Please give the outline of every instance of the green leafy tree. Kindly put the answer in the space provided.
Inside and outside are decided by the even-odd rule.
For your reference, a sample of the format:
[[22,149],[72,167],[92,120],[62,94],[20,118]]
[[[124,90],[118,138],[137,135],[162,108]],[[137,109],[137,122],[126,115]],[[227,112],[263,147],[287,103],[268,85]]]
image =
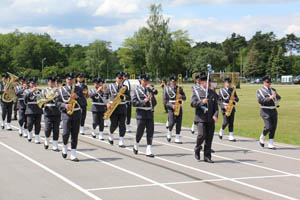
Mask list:
[[217,72],[220,71],[224,71],[226,64],[226,57],[223,51],[221,50],[210,48],[193,48],[189,54],[185,62],[185,65],[188,70],[192,73],[199,72],[206,72],[207,70],[207,64],[211,64],[213,69]]
[[149,70],[153,75],[156,74],[159,76],[161,76],[169,74],[171,54],[172,39],[168,24],[169,24],[169,19],[164,19],[163,15],[161,14],[162,10],[161,5],[151,5],[150,10],[150,16],[147,22],[149,32],[146,50],[146,63]]
[[98,40],[96,40],[96,41],[90,44],[86,52],[86,62],[87,69],[90,73],[92,76],[96,76],[100,77],[101,76],[105,77],[106,75],[105,71],[106,73],[109,64],[109,60],[112,52],[111,47],[111,43],[106,41]]

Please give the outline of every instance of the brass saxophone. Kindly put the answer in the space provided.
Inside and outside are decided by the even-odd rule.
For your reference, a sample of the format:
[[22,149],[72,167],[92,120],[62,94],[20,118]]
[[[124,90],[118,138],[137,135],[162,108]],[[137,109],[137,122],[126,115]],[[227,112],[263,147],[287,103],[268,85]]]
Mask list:
[[119,92],[113,101],[109,109],[104,113],[104,117],[103,118],[104,120],[108,120],[114,111],[121,102],[125,100],[125,96],[124,94],[127,89],[124,85],[120,90]]
[[5,86],[4,89],[8,90],[2,94],[2,98],[1,98],[3,102],[8,103],[13,101],[16,97],[14,88],[18,85],[20,84],[15,81],[19,78],[18,77],[10,73],[8,73],[9,77],[9,80]]
[[180,95],[180,88],[178,85],[176,93],[175,109],[174,114],[175,116],[179,116],[180,115],[180,111],[181,105],[183,102],[181,97],[179,97]]
[[[67,114],[70,115],[72,115],[74,111],[75,107],[77,103],[77,102],[72,96],[74,95],[75,91],[75,87],[76,87],[74,83],[70,94],[70,98],[68,104],[71,104],[71,108],[67,110]],[[75,78],[74,81],[72,82],[75,82]]]
[[235,97],[236,89],[235,87],[231,95],[228,105],[228,109],[227,109],[225,114],[228,118],[230,116],[235,105]]
[[54,88],[52,89],[48,92],[45,94],[45,98],[40,98],[37,103],[37,105],[40,107],[38,108],[42,108],[44,104],[49,103],[47,102],[53,101],[56,97],[56,89]]

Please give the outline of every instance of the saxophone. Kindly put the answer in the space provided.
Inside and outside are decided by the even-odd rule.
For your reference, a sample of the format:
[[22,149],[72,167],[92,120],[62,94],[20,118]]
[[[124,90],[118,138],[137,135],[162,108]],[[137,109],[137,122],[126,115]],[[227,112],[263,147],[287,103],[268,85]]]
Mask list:
[[[72,115],[74,111],[75,107],[77,103],[77,102],[72,96],[74,95],[75,91],[75,86],[76,88],[75,84],[74,84],[71,91],[70,96],[70,98],[68,104],[71,104],[71,108],[67,110],[67,114],[70,115]],[[75,78],[74,81],[75,83]]]
[[228,105],[228,109],[227,109],[225,114],[228,118],[230,116],[235,105],[235,97],[236,89],[235,87],[231,95]]
[[124,85],[120,90],[119,92],[113,101],[109,109],[104,113],[104,117],[103,118],[104,120],[108,120],[114,111],[121,102],[125,100],[125,96],[124,94],[127,89]]
[[20,83],[18,83],[15,81],[19,78],[18,77],[10,73],[8,73],[9,77],[9,80],[5,86],[4,89],[8,90],[2,94],[2,98],[1,98],[3,102],[8,103],[13,101],[16,97],[14,88]]
[[179,97],[180,95],[180,88],[179,86],[177,87],[176,96],[175,107],[174,114],[175,116],[179,116],[180,114],[180,110],[182,102],[183,102],[181,97]]
[[38,108],[42,108],[44,104],[49,103],[47,102],[53,101],[56,97],[56,89],[54,89],[56,88],[52,89],[48,92],[45,94],[45,98],[40,98],[37,103],[37,105],[40,107]]

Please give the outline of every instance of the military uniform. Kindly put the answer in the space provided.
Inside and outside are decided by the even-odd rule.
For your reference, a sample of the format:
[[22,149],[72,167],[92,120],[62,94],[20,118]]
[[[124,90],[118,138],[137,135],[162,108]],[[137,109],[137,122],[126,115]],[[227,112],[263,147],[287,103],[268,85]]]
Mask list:
[[[56,99],[56,104],[59,109],[61,112],[62,119],[63,123],[63,134],[62,132],[63,145],[62,154],[63,158],[67,158],[68,141],[71,134],[71,155],[70,159],[73,161],[79,161],[76,155],[76,150],[78,142],[78,137],[80,125],[81,113],[81,106],[84,106],[86,101],[81,88],[75,85],[71,86],[67,85],[60,88],[58,93],[58,97]],[[71,115],[67,114],[67,110],[65,106],[69,103],[69,102],[73,87],[75,87],[74,89],[74,93],[79,97],[76,99],[77,103],[75,106],[74,111]],[[74,75],[70,73],[66,75],[68,79],[73,79]]]
[[35,129],[35,140],[34,140],[36,144],[40,144],[39,134],[41,129],[41,119],[43,112],[43,111],[37,104],[38,96],[40,95],[41,91],[42,90],[37,89],[36,91],[32,91],[33,87],[29,89],[25,90],[24,95],[25,93],[25,99],[26,109],[25,114],[27,118],[27,125],[29,133],[28,134],[28,141],[31,142],[32,138],[32,134],[33,126]]
[[[164,103],[167,107],[168,111],[168,130],[167,139],[169,143],[171,140],[172,130],[175,124],[176,124],[176,134],[175,143],[181,143],[180,139],[180,135],[182,122],[183,110],[182,106],[181,105],[179,116],[175,116],[173,107],[176,101],[177,91],[178,86],[169,86],[165,87],[163,98],[164,99]],[[179,91],[179,92],[183,101],[187,100],[184,92],[182,88],[180,86]]]
[[92,135],[95,139],[96,137],[96,129],[98,125],[99,127],[99,139],[102,140],[103,140],[104,121],[103,116],[104,118],[104,113],[106,112],[106,108],[107,100],[103,92],[101,91],[97,92],[98,88],[92,88],[89,93],[89,96],[92,100],[92,105],[91,109],[93,118],[93,130]]
[[[19,117],[18,121],[19,125],[19,134],[21,137],[23,133],[24,137],[28,137],[27,121],[25,113],[26,109],[25,98],[24,94],[25,88],[21,85],[20,85],[15,88],[15,91],[16,95],[18,98],[18,107]],[[23,129],[24,126],[24,131]]]
[[[53,145],[52,149],[57,152],[59,151],[58,149],[59,129],[61,118],[61,114],[59,109],[56,105],[55,103],[55,99],[53,100],[48,102],[44,104],[44,115],[45,129],[44,127],[45,135],[45,139],[46,137],[44,144],[45,149],[48,149],[51,133],[52,131],[53,133],[53,139],[52,143]],[[42,91],[42,95],[45,99],[47,93],[55,93],[58,97],[58,93],[55,88],[48,87]]]
[[13,106],[14,116],[13,120],[19,120],[17,119],[18,107],[18,97],[16,97],[13,102]]
[[[264,87],[258,90],[257,92],[257,96],[258,104],[259,102],[261,108],[260,110],[260,114],[264,121],[264,128],[263,132],[260,137],[260,144],[263,148],[264,146],[264,139],[267,134],[269,134],[269,141],[268,148],[272,149],[276,149],[275,148],[273,144],[273,140],[275,135],[276,127],[277,129],[278,112],[277,114],[278,101],[280,101],[281,97],[279,96],[274,88],[269,88],[265,86]],[[276,92],[276,98],[274,99],[270,99],[270,96],[271,98],[273,92]]]
[[[222,139],[225,128],[229,125],[229,141],[236,141],[233,135],[234,126],[235,110],[236,112],[235,106],[233,109],[230,116],[227,117],[225,113],[226,113],[225,106],[227,106],[229,102],[234,89],[232,88],[231,88],[224,87],[219,90],[219,103],[223,117],[223,123],[221,128],[219,132],[219,136],[221,140]],[[239,99],[237,93],[236,92],[234,98],[236,103],[237,101],[238,103]]]
[[[6,125],[7,125],[6,129],[8,130],[12,130],[10,123],[11,123],[12,111],[13,105],[13,101],[9,102],[4,102],[1,98],[0,104],[1,102],[2,114],[2,119],[1,128],[4,129],[5,127],[4,123],[6,119]],[[3,82],[1,82],[0,85],[0,96],[2,96],[4,92],[3,90],[4,90],[7,83]],[[8,78],[7,74],[2,77]]]
[[[132,101],[133,106],[136,107],[136,116],[137,124],[136,139],[136,143],[134,146],[133,150],[136,155],[138,152],[138,146],[141,139],[144,133],[145,127],[146,129],[147,137],[147,146],[146,155],[150,157],[155,157],[152,153],[152,144],[154,129],[154,107],[155,107],[157,103],[155,97],[155,93],[150,88],[146,88],[141,85],[140,85],[134,90],[133,94]],[[146,102],[144,100],[150,95],[148,94],[152,94],[152,97],[150,101]]]
[[[126,87],[127,86],[129,93],[128,99],[126,103],[127,109],[126,124],[126,132],[131,132],[130,128],[131,118],[132,109],[131,96],[131,87],[130,83],[128,79],[126,79],[126,81],[125,79],[123,83]],[[126,75],[123,76],[126,77],[124,76],[128,77],[128,74],[126,74]]]
[[109,84],[107,89],[105,93],[105,98],[108,99],[111,104],[123,86],[127,88],[124,94],[125,95],[125,99],[120,103],[112,114],[110,118],[111,123],[110,128],[109,143],[113,145],[113,134],[115,130],[119,127],[119,146],[123,148],[125,147],[123,140],[124,137],[126,132],[126,125],[127,109],[126,103],[129,99],[129,92],[128,87],[122,84],[112,83],[113,84]]
[[[84,128],[87,112],[87,100],[88,99],[84,98],[82,103],[81,106],[81,113],[80,130],[80,134],[84,134]],[[80,87],[82,91],[86,91],[88,94],[88,89],[87,85],[83,82],[79,82],[75,85],[79,87]],[[81,73],[78,77],[83,77]]]
[[192,88],[191,106],[195,109],[195,113],[194,122],[197,126],[198,132],[195,149],[195,156],[197,160],[200,160],[200,150],[201,152],[203,142],[205,141],[204,152],[204,160],[207,162],[211,162],[211,148],[215,127],[215,122],[212,116],[218,117],[218,95],[212,90],[208,88],[208,95],[207,97],[208,101],[207,106],[203,104],[202,100],[206,98],[206,89],[199,84],[195,84]]

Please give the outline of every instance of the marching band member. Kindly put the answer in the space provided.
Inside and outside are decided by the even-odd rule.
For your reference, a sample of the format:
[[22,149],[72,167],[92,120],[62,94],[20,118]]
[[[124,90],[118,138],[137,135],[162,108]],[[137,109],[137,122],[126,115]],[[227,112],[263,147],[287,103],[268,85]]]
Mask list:
[[96,138],[96,129],[98,125],[99,127],[99,133],[98,135],[100,140],[104,140],[103,137],[104,124],[104,120],[103,118],[106,111],[106,108],[107,100],[104,95],[105,91],[103,83],[104,81],[100,78],[96,78],[93,80],[94,84],[94,88],[91,89],[89,93],[89,96],[92,100],[92,105],[91,109],[93,118],[93,126],[92,137],[95,138]]
[[[183,110],[181,106],[180,108],[179,115],[175,117],[175,111],[176,107],[175,103],[177,98],[181,99],[181,103],[186,100],[186,97],[184,92],[183,89],[177,85],[177,78],[175,77],[171,77],[170,80],[170,86],[165,87],[163,99],[164,99],[164,103],[167,107],[168,111],[168,125],[167,142],[171,142],[172,133],[172,129],[176,123],[176,132],[175,143],[179,144],[183,144],[180,140],[180,135],[182,122]],[[178,86],[179,88],[179,94],[177,94],[177,92]]]
[[[221,107],[221,111],[223,116],[223,123],[221,128],[219,132],[219,138],[222,139],[223,137],[224,131],[228,124],[229,126],[229,138],[228,136],[229,141],[235,142],[236,140],[233,133],[234,125],[235,112],[236,110],[234,106],[233,108],[230,116],[226,116],[226,110],[227,112],[229,102],[231,97],[234,90],[235,89],[231,87],[231,79],[229,78],[225,78],[224,81],[224,87],[219,90],[219,103]],[[234,104],[239,101],[239,99],[236,92],[235,91],[234,98]]]
[[85,121],[87,113],[87,104],[88,92],[88,88],[84,81],[84,77],[82,73],[81,73],[77,75],[77,82],[76,86],[80,87],[83,92],[83,94],[85,98],[82,105],[81,106],[81,115],[80,130],[80,134],[83,135],[84,135],[84,129]]
[[52,150],[57,152],[59,151],[58,147],[59,129],[61,119],[61,115],[60,111],[56,105],[55,104],[55,98],[58,94],[58,89],[55,85],[56,79],[55,77],[49,77],[48,80],[48,88],[44,89],[42,92],[42,97],[46,99],[48,94],[54,95],[53,100],[50,101],[44,104],[44,113],[45,129],[44,127],[45,135],[44,148],[48,150],[51,133],[52,131],[53,133],[53,139],[52,143],[53,145]]
[[261,108],[260,110],[260,114],[264,121],[264,129],[259,139],[259,144],[260,142],[261,147],[264,147],[264,140],[266,135],[269,134],[269,137],[268,148],[271,149],[275,150],[276,148],[273,143],[274,138],[277,125],[278,116],[277,109],[279,107],[278,103],[281,99],[281,98],[278,94],[275,89],[271,87],[272,82],[270,77],[268,76],[267,76],[263,78],[264,83],[264,87],[258,90],[257,93],[257,98]]
[[[6,123],[6,129],[10,131],[12,130],[11,125],[10,126],[12,114],[13,101],[8,102],[4,102],[2,98],[0,104],[1,102],[2,114],[2,119],[1,128],[4,129],[5,127],[5,119],[7,120]],[[6,91],[5,87],[8,83],[9,74],[4,74],[2,77],[2,81],[0,85],[0,95],[2,96],[3,93],[7,92],[7,89]]]
[[[215,123],[218,118],[218,96],[212,89],[208,88],[207,81],[208,78],[205,72],[200,74],[201,75],[196,77],[196,84],[192,88],[191,106],[195,109],[195,113],[194,122],[197,124],[198,134],[194,151],[196,160],[200,160],[200,150],[201,152],[203,142],[205,141],[204,150],[204,161],[210,163],[214,163],[211,159],[211,148],[215,127]],[[206,89],[207,91],[207,97],[206,94]]]
[[124,142],[124,138],[126,131],[126,126],[125,124],[127,113],[126,101],[129,100],[129,91],[127,87],[122,84],[123,80],[123,73],[121,72],[117,72],[115,78],[116,76],[116,82],[109,85],[105,93],[105,98],[109,99],[109,103],[107,104],[107,108],[109,109],[111,105],[111,104],[119,92],[122,87],[126,87],[127,88],[124,94],[126,99],[125,99],[120,103],[112,114],[110,118],[111,123],[110,126],[110,134],[108,138],[109,143],[113,146],[113,134],[117,127],[119,127],[119,147],[124,148],[125,148]]
[[[78,135],[80,127],[81,111],[81,106],[85,104],[86,100],[84,96],[81,88],[75,85],[74,81],[74,77],[75,77],[74,73],[66,73],[66,85],[60,88],[58,93],[58,97],[56,99],[56,104],[58,107],[60,109],[63,123],[63,131],[62,138],[63,140],[62,157],[65,158],[67,157],[68,143],[69,138],[71,134],[71,153],[70,160],[76,162],[80,161],[79,160],[76,155],[76,150],[78,142]],[[73,104],[75,109],[71,112],[67,112],[72,110]],[[71,98],[77,102],[70,102]]]
[[[58,90],[63,86],[65,86],[65,82],[64,84],[63,81],[61,78],[57,77],[56,84],[56,88],[57,86]],[[62,120],[61,118],[60,120],[60,124],[59,129],[62,129],[62,122],[61,124]],[[61,117],[62,119],[62,116]]]
[[[17,97],[18,97],[18,103],[19,121],[18,119],[19,127],[19,135],[21,136],[28,137],[27,121],[25,113],[26,109],[25,99],[24,95],[24,91],[28,88],[25,77],[21,77],[20,79],[19,77],[20,85],[15,88],[15,92]],[[24,126],[24,131],[23,129]]]
[[124,73],[123,76],[123,85],[126,85],[128,89],[129,93],[128,99],[126,103],[127,107],[126,125],[126,132],[131,132],[130,126],[131,118],[132,109],[131,100],[131,87],[130,83],[128,79],[129,79],[129,75],[128,73]]
[[38,99],[40,99],[41,95],[41,90],[37,88],[37,79],[32,77],[29,81],[29,89],[28,89],[24,91],[26,108],[25,114],[27,118],[27,125],[29,133],[28,134],[28,141],[31,142],[32,138],[32,134],[33,126],[35,129],[35,136],[34,140],[35,144],[40,144],[40,139],[39,135],[41,128],[41,119],[43,112],[43,111],[37,104]]
[[137,125],[136,138],[136,142],[134,145],[133,150],[134,154],[138,154],[138,151],[139,143],[144,133],[145,128],[146,128],[147,138],[147,143],[146,156],[149,157],[154,157],[154,154],[152,152],[152,144],[154,129],[154,107],[156,106],[157,102],[156,102],[154,90],[149,87],[148,84],[149,86],[150,77],[147,75],[141,75],[140,77],[141,85],[137,86],[133,93],[132,102],[134,107],[136,107],[136,115]]

